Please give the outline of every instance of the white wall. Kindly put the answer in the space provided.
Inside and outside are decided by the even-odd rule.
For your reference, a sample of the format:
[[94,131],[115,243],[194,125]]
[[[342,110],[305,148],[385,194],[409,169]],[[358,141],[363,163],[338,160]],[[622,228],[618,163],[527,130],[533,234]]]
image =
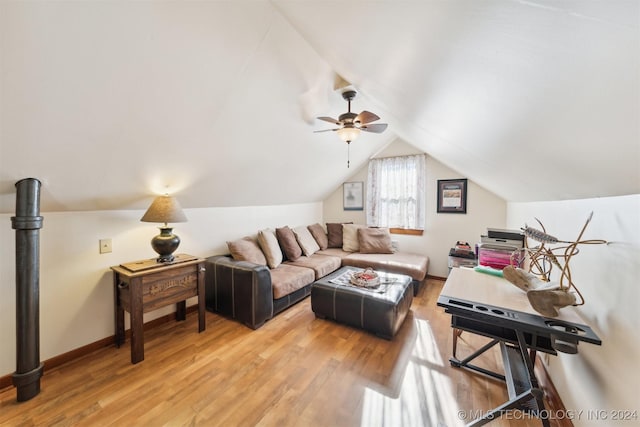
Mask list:
[[[40,232],[40,357],[42,361],[113,335],[113,298],[111,266],[135,260],[152,258],[156,255],[150,245],[151,238],[159,232],[154,224],[139,222],[144,211],[95,211],[89,212],[41,213],[44,218],[43,227]],[[174,224],[174,231],[183,241],[177,251],[203,257],[226,252],[226,241],[257,233],[260,228],[304,225],[322,221],[322,207],[320,203],[251,207],[186,209],[187,223]],[[16,314],[15,279],[15,233],[10,224],[11,215],[0,215],[0,239],[2,243],[0,257],[0,343],[0,377],[16,371],[15,318]],[[109,254],[99,254],[98,239],[112,238],[113,252]],[[145,322],[173,311],[174,307],[167,307],[145,315]],[[195,298],[189,304],[195,304]]]
[[[472,181],[468,181],[467,214],[445,214],[436,212],[437,192],[437,179],[453,179],[465,177],[427,155],[426,167],[427,171],[426,195],[426,226],[422,236],[392,235],[392,239],[398,242],[400,250],[424,254],[430,258],[428,275],[446,277],[448,273],[448,251],[459,240],[466,241],[473,245],[480,241],[480,234],[486,234],[487,227],[504,228],[506,223],[506,201],[479,186]],[[343,211],[342,186],[325,199],[323,209],[325,222],[340,222],[351,221],[362,224],[366,222],[364,211]],[[417,149],[400,140],[396,141],[374,157],[386,157],[421,153]],[[354,172],[348,181],[363,181],[366,194],[367,166]]]
[[[581,245],[579,254],[570,261],[573,280],[585,297],[586,304],[575,309],[602,339],[602,346],[581,344],[577,355],[560,354],[548,358],[549,371],[567,410],[585,411],[573,421],[576,426],[597,425],[640,425],[640,407],[637,392],[640,377],[637,364],[640,359],[640,288],[638,281],[640,274],[640,195],[555,202],[508,203],[507,223],[510,228],[522,227],[526,223],[530,226],[540,229],[534,218],[538,218],[546,228],[547,232],[563,240],[575,240],[589,213],[594,212],[593,219],[585,231],[584,239],[603,239],[609,241],[610,245]],[[613,417],[618,410],[635,412],[635,420],[616,422]],[[596,414],[608,416],[607,421],[598,420]]]

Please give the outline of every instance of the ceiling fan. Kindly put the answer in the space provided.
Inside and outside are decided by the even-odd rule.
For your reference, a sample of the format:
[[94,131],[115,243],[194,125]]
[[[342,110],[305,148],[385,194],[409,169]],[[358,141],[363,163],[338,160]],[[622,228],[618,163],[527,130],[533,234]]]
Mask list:
[[324,116],[316,118],[334,124],[339,127],[332,129],[327,129],[314,131],[314,133],[322,132],[335,131],[341,139],[349,144],[358,137],[361,131],[376,133],[381,133],[389,126],[385,123],[372,124],[372,122],[379,120],[381,118],[373,113],[365,110],[358,114],[351,112],[351,101],[356,97],[356,90],[347,90],[342,93],[342,97],[348,102],[348,111],[340,115],[337,120],[333,118]]

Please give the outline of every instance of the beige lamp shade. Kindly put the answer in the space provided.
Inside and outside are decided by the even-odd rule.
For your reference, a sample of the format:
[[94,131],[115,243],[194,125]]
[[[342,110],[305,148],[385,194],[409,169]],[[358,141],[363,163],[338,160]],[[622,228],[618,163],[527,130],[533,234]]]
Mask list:
[[172,232],[173,228],[167,226],[167,223],[186,222],[187,219],[180,205],[176,199],[167,195],[156,197],[141,219],[141,221],[145,222],[164,223],[164,226],[159,226],[160,234],[154,237],[151,242],[152,247],[159,255],[156,262],[163,263],[170,263],[174,261],[173,253],[178,247],[180,243],[180,238]]
[[142,222],[169,223],[186,222],[187,219],[179,203],[175,198],[168,195],[164,195],[156,197],[141,219]]

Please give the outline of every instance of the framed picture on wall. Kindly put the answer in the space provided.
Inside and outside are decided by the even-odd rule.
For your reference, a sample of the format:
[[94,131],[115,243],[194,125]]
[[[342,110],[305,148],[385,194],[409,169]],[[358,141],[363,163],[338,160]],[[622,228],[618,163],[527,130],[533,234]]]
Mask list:
[[363,182],[361,181],[359,182],[345,182],[343,185],[343,210],[363,210]]
[[466,205],[467,193],[467,179],[452,179],[448,180],[438,180],[437,203],[437,213],[459,213],[466,214],[467,204]]

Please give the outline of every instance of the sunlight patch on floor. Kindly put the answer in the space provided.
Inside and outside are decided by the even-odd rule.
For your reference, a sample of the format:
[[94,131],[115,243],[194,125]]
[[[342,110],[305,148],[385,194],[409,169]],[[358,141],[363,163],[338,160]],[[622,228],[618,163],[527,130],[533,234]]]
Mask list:
[[446,426],[450,427],[462,425],[461,420],[456,417],[459,411],[451,381],[444,372],[445,365],[439,353],[436,342],[428,322],[420,319],[414,319],[417,334],[413,350],[409,358],[399,391],[399,396],[389,396],[371,388],[365,389],[361,427],[378,426],[408,426],[435,427]]

